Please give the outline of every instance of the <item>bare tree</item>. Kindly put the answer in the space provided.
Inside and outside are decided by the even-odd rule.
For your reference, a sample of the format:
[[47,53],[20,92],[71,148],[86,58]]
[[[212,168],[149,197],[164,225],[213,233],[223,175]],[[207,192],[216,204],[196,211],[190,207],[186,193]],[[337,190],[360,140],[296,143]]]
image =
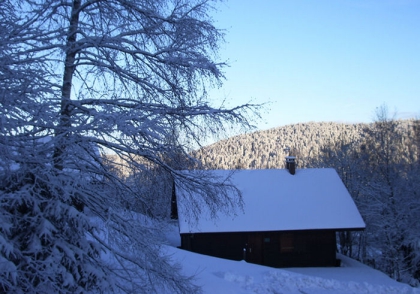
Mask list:
[[367,131],[366,140],[362,143],[363,171],[362,184],[363,190],[360,198],[361,210],[367,222],[367,234],[369,238],[368,242],[371,249],[375,248],[380,254],[372,254],[375,260],[375,264],[378,268],[387,273],[396,280],[415,284],[415,273],[418,269],[419,252],[416,248],[419,228],[416,220],[420,212],[416,184],[419,172],[414,159],[418,156],[407,151],[415,149],[415,142],[407,136],[408,129],[400,127],[402,123],[390,117],[386,106],[381,106],[377,111],[377,119]]
[[[159,234],[149,220],[124,210],[118,198],[133,199],[146,207],[150,204],[144,194],[111,170],[100,154],[108,153],[119,159],[116,163],[146,173],[151,172],[150,166],[158,167],[201,197],[191,197],[191,207],[197,209],[205,203],[211,210],[230,209],[240,200],[238,191],[227,182],[213,183],[213,179],[183,173],[179,170],[195,161],[188,153],[210,135],[218,136],[232,124],[238,124],[246,129],[252,127],[249,121],[257,107],[245,104],[232,109],[212,106],[207,95],[207,88],[220,85],[223,79],[223,62],[217,62],[217,49],[224,36],[213,24],[209,15],[213,2],[205,0],[153,0],[139,1],[117,0],[113,1],[97,0],[7,0],[1,2],[0,34],[1,146],[0,190],[2,227],[0,231],[1,271],[0,290],[14,292],[53,292],[58,293],[98,291],[109,292],[159,292],[188,293],[197,290],[179,272],[162,250]],[[173,165],[181,153],[188,163]]]

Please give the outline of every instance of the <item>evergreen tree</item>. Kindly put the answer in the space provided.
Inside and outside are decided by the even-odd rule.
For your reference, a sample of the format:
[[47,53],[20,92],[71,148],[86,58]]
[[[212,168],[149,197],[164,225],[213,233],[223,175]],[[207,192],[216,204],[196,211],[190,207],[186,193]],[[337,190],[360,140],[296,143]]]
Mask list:
[[[249,105],[228,109],[209,105],[206,88],[222,83],[224,63],[215,61],[218,46],[223,37],[208,15],[213,1],[197,0],[110,1],[100,0],[6,0],[0,2],[0,130],[0,220],[2,224],[0,231],[0,292],[30,293],[141,292],[191,293],[198,291],[161,250],[160,232],[150,225],[150,219],[126,210],[128,203],[135,203],[144,213],[151,204],[151,196],[158,197],[160,189],[143,189],[149,183],[156,184],[156,170],[164,171],[165,178],[175,179],[201,197],[191,198],[192,211],[205,203],[213,210],[232,208],[239,199],[239,192],[227,183],[212,184],[212,179],[184,174],[173,163],[181,154],[192,161],[188,153],[207,137],[222,132],[226,126],[237,123],[246,128],[250,126],[246,117],[256,109]],[[132,178],[116,173],[115,166],[122,166],[128,170],[134,169],[141,183],[133,184]],[[174,130],[179,130],[179,137],[168,141]],[[228,190],[232,190],[237,197],[229,198]]]

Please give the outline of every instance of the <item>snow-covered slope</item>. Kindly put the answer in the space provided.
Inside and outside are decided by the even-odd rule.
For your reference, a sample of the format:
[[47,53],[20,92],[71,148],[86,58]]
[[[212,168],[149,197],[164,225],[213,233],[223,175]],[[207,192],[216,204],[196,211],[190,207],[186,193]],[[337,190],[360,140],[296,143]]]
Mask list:
[[333,293],[342,293],[346,294],[353,293],[361,294],[366,293],[395,293],[402,294],[407,293],[420,294],[420,289],[396,282],[384,274],[347,257],[343,256],[338,256],[342,261],[342,266],[335,268],[298,268],[278,269],[247,263],[243,261],[232,261],[198,254],[175,248],[179,243],[176,231],[168,233],[168,239],[171,245],[167,247],[168,253],[172,255],[173,261],[181,264],[186,275],[195,275],[195,283],[201,286],[204,293],[283,293],[287,294],[302,293],[314,294]]
[[414,288],[404,284],[398,283],[379,271],[370,268],[353,260],[343,257],[342,267],[336,268],[302,268],[278,269],[247,263],[243,261],[231,261],[193,253],[172,247],[168,251],[173,255],[174,260],[181,263],[185,274],[194,275],[196,284],[201,286],[204,293],[309,293],[319,294],[324,293],[393,293],[420,293],[420,289]]

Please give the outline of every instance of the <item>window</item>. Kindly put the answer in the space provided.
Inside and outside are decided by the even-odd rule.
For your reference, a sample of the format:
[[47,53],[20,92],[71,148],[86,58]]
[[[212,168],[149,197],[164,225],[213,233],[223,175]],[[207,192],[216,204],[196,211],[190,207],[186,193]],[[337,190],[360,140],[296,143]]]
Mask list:
[[294,235],[291,233],[282,233],[280,237],[280,252],[282,253],[286,253],[293,252],[294,250]]

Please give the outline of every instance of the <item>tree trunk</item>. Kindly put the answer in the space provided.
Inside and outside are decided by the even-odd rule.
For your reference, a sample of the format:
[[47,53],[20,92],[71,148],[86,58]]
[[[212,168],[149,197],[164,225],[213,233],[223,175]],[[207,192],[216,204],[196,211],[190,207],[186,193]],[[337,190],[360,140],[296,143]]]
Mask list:
[[54,151],[54,167],[62,171],[63,167],[63,155],[68,144],[66,137],[68,137],[68,131],[71,126],[71,94],[72,80],[75,68],[75,59],[77,51],[74,46],[76,42],[77,32],[79,21],[79,11],[81,4],[81,0],[74,0],[71,13],[71,17],[67,36],[66,49],[62,87],[60,111],[60,117],[59,124],[54,135],[57,137],[57,145]]

